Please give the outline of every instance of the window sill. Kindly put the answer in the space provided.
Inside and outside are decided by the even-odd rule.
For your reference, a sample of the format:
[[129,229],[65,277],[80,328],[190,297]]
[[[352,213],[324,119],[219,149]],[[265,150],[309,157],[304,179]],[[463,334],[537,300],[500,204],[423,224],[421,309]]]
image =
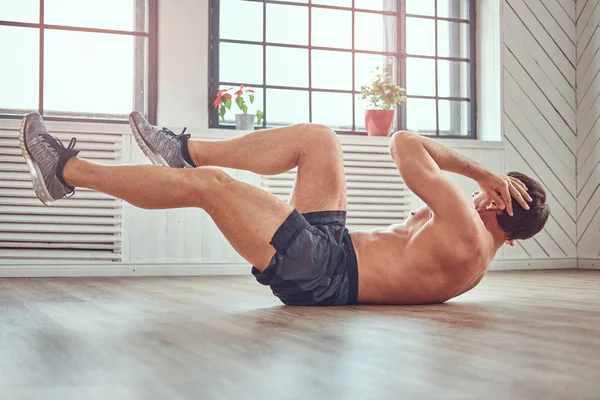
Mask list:
[[[474,139],[441,138],[436,140],[451,148],[466,149],[504,149],[504,143],[501,141],[486,141]],[[217,140],[222,139],[227,139],[235,137],[248,131],[238,131],[230,129],[225,129],[211,128],[204,130],[188,130],[187,133],[191,133],[192,137]],[[350,144],[363,144],[367,143],[380,144],[389,142],[389,137],[370,137],[366,135],[354,134],[347,134],[341,133],[339,135],[343,143]]]

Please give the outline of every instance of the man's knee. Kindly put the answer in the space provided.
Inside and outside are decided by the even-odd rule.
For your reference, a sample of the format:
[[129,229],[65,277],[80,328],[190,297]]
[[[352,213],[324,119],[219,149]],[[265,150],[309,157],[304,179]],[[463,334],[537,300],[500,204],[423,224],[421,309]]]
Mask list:
[[341,151],[341,143],[338,134],[332,129],[326,125],[311,123],[302,123],[300,126],[303,137],[312,146],[309,146],[310,151],[314,151],[318,149],[324,150],[328,152],[337,151]]
[[200,167],[190,170],[194,183],[194,187],[198,190],[202,191],[209,190],[216,185],[223,185],[235,180],[233,178],[222,170],[218,168],[214,167]]

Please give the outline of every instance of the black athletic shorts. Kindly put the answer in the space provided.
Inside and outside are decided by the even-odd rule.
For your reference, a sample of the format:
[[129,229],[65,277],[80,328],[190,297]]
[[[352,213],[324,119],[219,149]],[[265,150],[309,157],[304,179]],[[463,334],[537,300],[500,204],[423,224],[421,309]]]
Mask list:
[[329,211],[301,214],[294,210],[277,230],[271,240],[276,252],[267,268],[262,272],[253,267],[252,272],[259,283],[270,286],[273,292],[284,304],[303,306],[327,306],[356,304],[358,289],[358,273],[356,257],[350,235],[346,226],[346,211]]

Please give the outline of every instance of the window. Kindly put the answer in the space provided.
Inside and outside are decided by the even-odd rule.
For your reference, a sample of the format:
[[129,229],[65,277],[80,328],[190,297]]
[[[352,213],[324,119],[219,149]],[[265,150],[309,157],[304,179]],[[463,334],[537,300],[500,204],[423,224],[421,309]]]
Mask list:
[[156,120],[156,50],[157,0],[0,0],[0,52],[2,58],[0,72],[0,117],[19,117],[28,112],[37,111],[49,119],[120,121],[125,120],[132,109],[146,112],[150,120]]
[[[407,102],[398,109],[395,129],[406,129],[432,136],[475,138],[475,79],[474,0],[301,0],[285,1],[263,0],[210,0],[210,64],[209,95],[211,104],[218,89],[243,84],[254,87],[256,100],[249,113],[258,107],[264,111],[263,128],[301,122],[325,123],[340,132],[364,132],[364,114],[368,104],[360,96],[360,86],[371,81],[376,66],[388,74],[407,91]],[[214,108],[210,110],[210,127],[231,128],[235,117],[235,104],[222,121]]]

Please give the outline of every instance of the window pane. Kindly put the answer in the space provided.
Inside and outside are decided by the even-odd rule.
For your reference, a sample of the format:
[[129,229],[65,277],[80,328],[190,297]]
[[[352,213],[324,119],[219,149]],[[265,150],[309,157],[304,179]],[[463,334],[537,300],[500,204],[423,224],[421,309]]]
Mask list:
[[383,11],[387,11],[396,12],[396,0],[355,0],[355,8],[359,9],[363,9]]
[[47,30],[45,36],[44,106],[47,112],[65,112],[126,115],[133,109],[134,85],[134,38],[130,36],[81,32],[59,31]]
[[135,30],[136,0],[89,0],[85,1],[77,0],[45,0],[44,5],[44,19],[46,24],[77,26],[131,31]]
[[421,59],[408,57],[406,61],[406,89],[408,95],[433,96],[436,96],[435,77],[435,60],[431,59]]
[[290,48],[267,46],[267,65],[266,76],[268,85],[303,87],[308,87],[309,68],[308,57],[308,49],[302,49]]
[[334,93],[312,92],[312,122],[324,124],[328,126],[345,130],[350,130],[352,127],[352,95],[344,93]]
[[392,16],[385,16],[380,14],[368,13],[363,13],[357,12],[355,15],[355,48],[362,50],[396,52],[396,38],[397,34],[396,23],[396,18]]
[[348,7],[348,8],[352,7],[352,0],[312,0],[312,4],[328,5],[333,6],[344,7]]
[[[253,104],[249,104],[249,98],[245,97],[244,99],[248,106],[248,114],[256,114],[256,111],[259,109],[263,111],[263,89],[251,87],[256,92],[254,93],[255,99]],[[234,100],[232,101],[232,105],[231,109],[226,111],[225,116],[225,123],[219,118],[219,122],[226,124],[235,124],[235,114],[241,114],[242,112],[238,107]],[[238,88],[239,87],[221,86],[220,89],[225,89],[232,88],[228,91],[233,97]],[[213,98],[210,100],[214,100],[214,96]],[[235,100],[235,97],[232,98]]]
[[469,19],[469,5],[470,1],[464,0],[437,0],[437,12],[439,17],[459,18],[464,19]]
[[40,22],[39,16],[40,2],[39,0],[0,0],[0,20],[23,22],[38,23]]
[[313,88],[327,89],[352,90],[352,53],[343,52],[312,50],[312,84]]
[[470,107],[470,103],[466,101],[457,101],[439,100],[439,113],[440,135],[454,135],[467,136],[468,134]]
[[360,90],[361,85],[369,85],[372,81],[376,72],[376,67],[379,67],[380,72],[385,72],[396,81],[396,61],[395,57],[372,54],[367,54],[355,53],[355,89]]
[[435,134],[436,130],[436,100],[409,98],[406,103],[407,111],[407,129],[414,132],[428,134]]
[[288,125],[294,123],[309,122],[309,91],[291,90],[267,89],[267,112],[266,116],[269,126],[282,125]]
[[355,131],[366,131],[365,121],[365,117],[366,111],[370,106],[368,100],[363,100],[360,95],[355,95]]
[[0,26],[0,53],[2,57],[0,64],[0,109],[38,110],[39,96],[39,30],[34,28]]
[[466,23],[458,23],[443,21],[438,21],[438,56],[443,57],[454,57],[469,58],[469,25]]
[[[315,46],[339,48],[346,48],[350,49],[352,45],[352,12],[317,8],[312,8],[312,45]],[[335,21],[335,28],[332,28],[332,21]]]
[[232,43],[220,43],[219,76],[221,82],[232,82],[253,85],[263,85],[263,47],[259,45],[251,45]]
[[444,60],[438,60],[438,78],[439,97],[460,97],[467,98],[470,96],[469,89],[470,85],[469,74],[469,62],[456,62]]
[[406,40],[407,53],[410,54],[435,56],[435,20],[419,18],[406,18],[407,29]]
[[251,2],[239,0],[221,0],[219,7],[220,21],[219,25],[220,33],[220,38],[262,42],[263,38],[263,4],[258,2]]
[[406,0],[406,13],[409,14],[425,15],[430,16],[435,16],[435,0]]
[[308,45],[308,7],[302,6],[298,6],[271,4],[267,4],[266,15],[266,34],[267,42],[291,44],[304,45]]

